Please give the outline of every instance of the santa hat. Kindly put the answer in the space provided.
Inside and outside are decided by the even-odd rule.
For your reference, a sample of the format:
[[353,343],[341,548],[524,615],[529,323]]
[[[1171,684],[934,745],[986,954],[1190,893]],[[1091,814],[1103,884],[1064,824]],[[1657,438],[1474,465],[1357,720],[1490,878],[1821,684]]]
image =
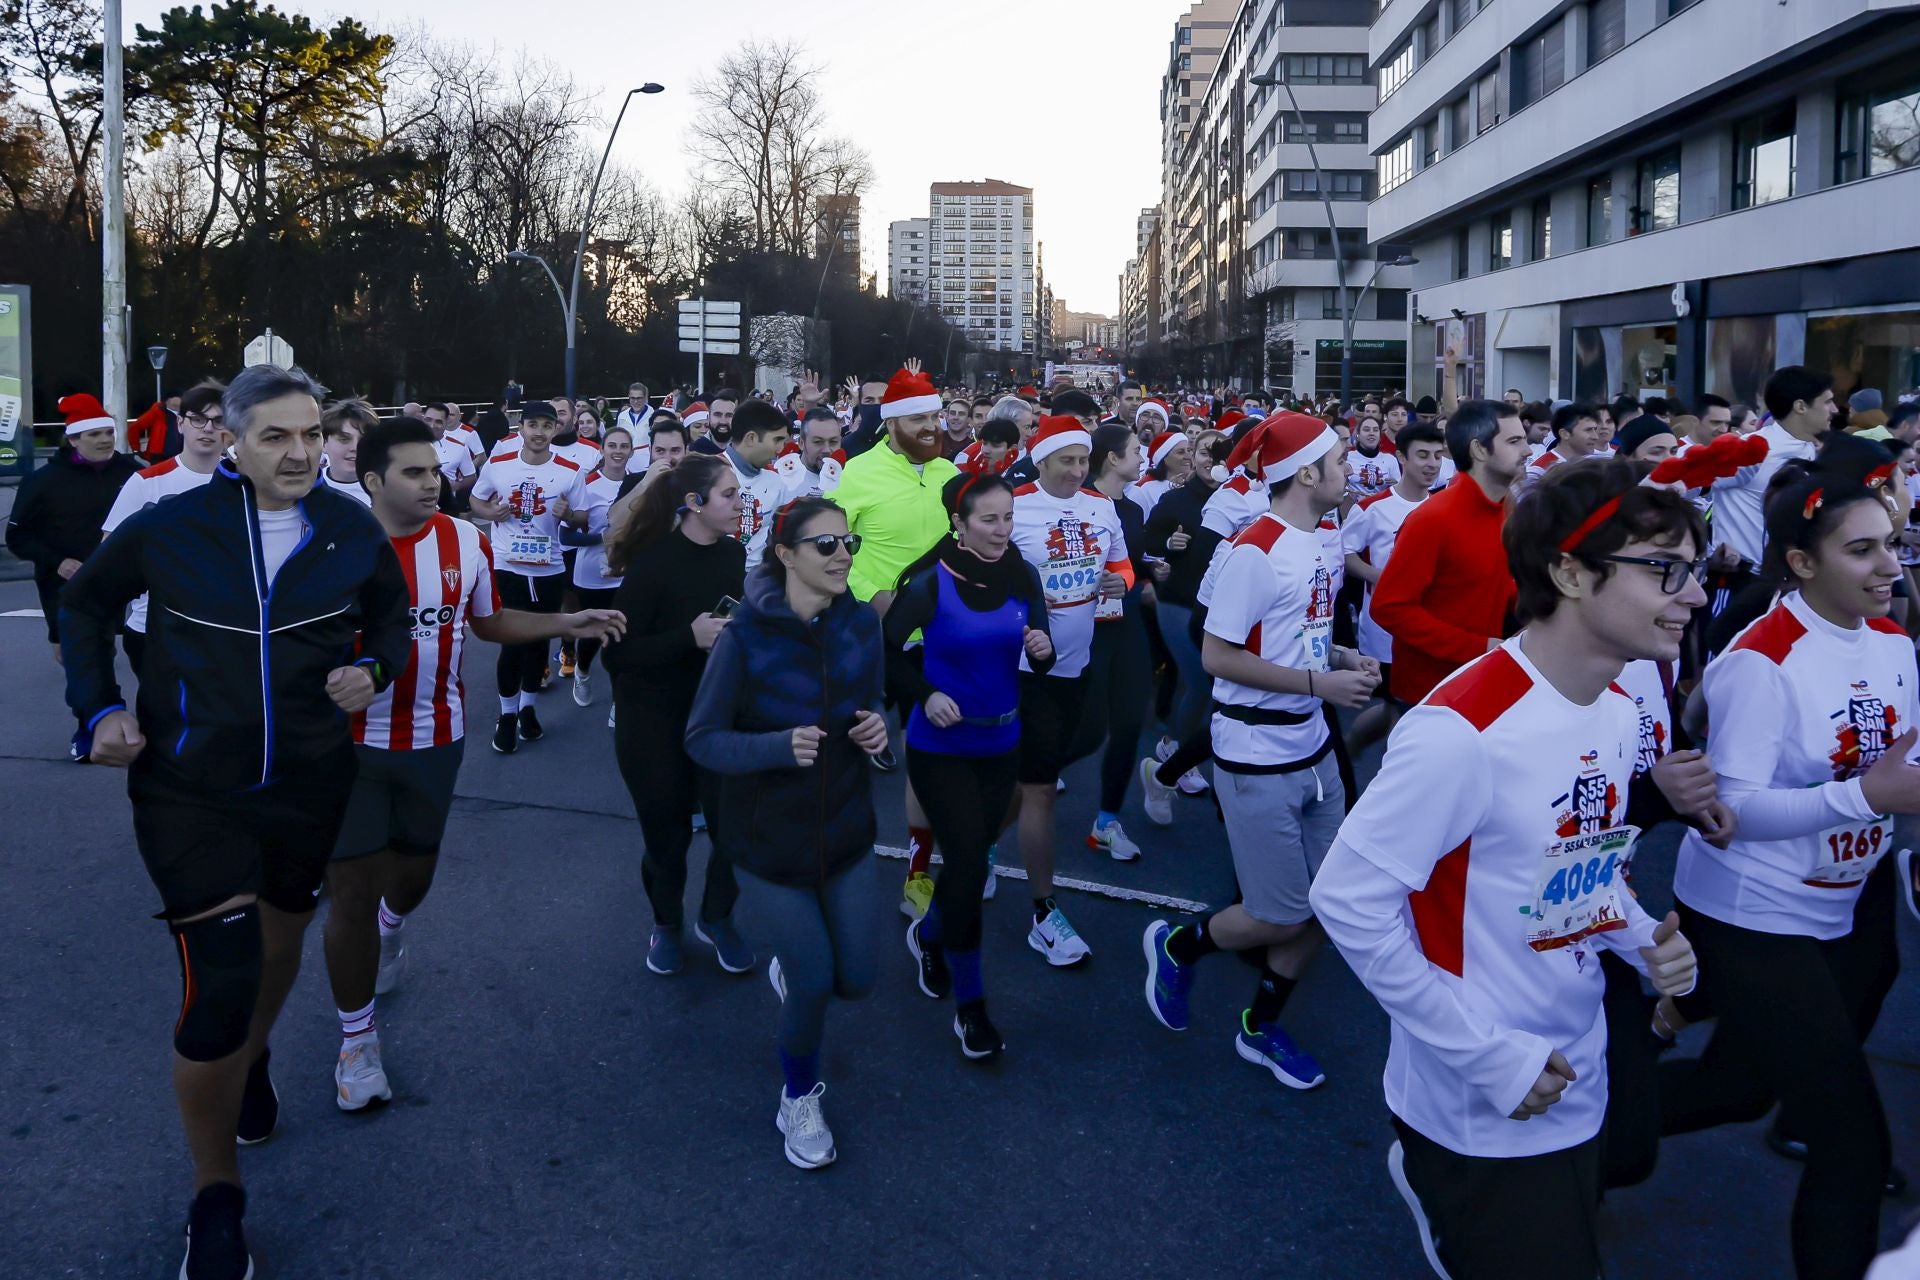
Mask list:
[[696,401],[686,406],[681,415],[681,423],[688,428],[707,422],[709,418],[709,410],[705,402]]
[[1216,429],[1230,433],[1238,424],[1246,419],[1246,415],[1237,411],[1230,411],[1222,415],[1216,425]]
[[923,373],[913,373],[903,367],[890,378],[881,402],[881,417],[883,421],[897,417],[941,411],[942,406],[939,395],[930,378]]
[[1176,446],[1186,440],[1185,433],[1169,431],[1156,435],[1149,446],[1148,465],[1150,469],[1159,466],[1170,454]]
[[1137,412],[1142,413],[1150,410],[1158,413],[1166,424],[1171,424],[1172,416],[1169,407],[1162,401],[1158,399],[1148,399],[1142,403]]
[[1250,473],[1263,479],[1288,478],[1299,468],[1318,461],[1340,443],[1340,436],[1324,420],[1293,412],[1283,412],[1264,420],[1261,425],[1248,433],[1228,456],[1225,464],[1228,471],[1244,465]]
[[64,435],[70,438],[86,431],[101,428],[114,428],[117,424],[94,395],[86,393],[76,393],[59,399],[57,407],[66,420]]
[[1067,415],[1052,415],[1041,418],[1039,425],[1028,444],[1028,455],[1037,464],[1056,451],[1077,445],[1091,449],[1091,435],[1079,418]]
[[1025,399],[1038,399],[1039,393],[1036,388],[1031,385],[1023,385],[1016,389],[1015,395]]

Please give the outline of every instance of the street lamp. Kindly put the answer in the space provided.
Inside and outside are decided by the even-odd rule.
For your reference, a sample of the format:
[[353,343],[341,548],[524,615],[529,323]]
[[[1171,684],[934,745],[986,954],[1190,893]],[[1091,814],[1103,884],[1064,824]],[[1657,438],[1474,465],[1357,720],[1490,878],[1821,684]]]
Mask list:
[[1353,331],[1357,316],[1367,292],[1373,289],[1381,272],[1388,267],[1403,267],[1417,264],[1418,257],[1403,251],[1390,258],[1382,258],[1377,261],[1374,270],[1354,301],[1353,308],[1343,316],[1343,331],[1341,377],[1342,385],[1342,408],[1348,407],[1351,392]]
[[637,94],[657,94],[665,90],[659,83],[648,82],[627,91],[607,141],[590,191],[577,245],[571,276],[571,289],[562,292],[556,273],[543,257],[525,250],[514,250],[507,255],[510,260],[538,262],[547,272],[561,300],[565,329],[565,394],[570,401],[576,390],[577,348],[577,302],[583,259],[598,192],[615,138],[631,98]]

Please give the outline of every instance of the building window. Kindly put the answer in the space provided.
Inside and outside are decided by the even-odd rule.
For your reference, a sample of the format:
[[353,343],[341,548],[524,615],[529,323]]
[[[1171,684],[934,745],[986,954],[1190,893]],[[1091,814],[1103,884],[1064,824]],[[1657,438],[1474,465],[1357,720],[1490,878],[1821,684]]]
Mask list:
[[1448,109],[1451,120],[1451,151],[1456,151],[1467,144],[1474,136],[1473,121],[1470,96],[1464,96],[1451,103]]
[[1565,27],[1563,21],[1557,21],[1533,38],[1513,47],[1511,66],[1513,93],[1512,109],[1517,111],[1552,92],[1565,82]]
[[1421,59],[1423,63],[1437,52],[1441,45],[1439,9],[1436,9],[1421,26]]
[[1610,241],[1612,232],[1613,196],[1611,175],[1605,175],[1589,180],[1587,191],[1587,231],[1586,242],[1588,246],[1604,244]]
[[1588,20],[1588,65],[1596,64],[1624,47],[1626,27],[1626,0],[1593,0],[1589,7]]
[[1420,155],[1420,167],[1424,169],[1436,163],[1440,153],[1441,123],[1439,116],[1435,116],[1429,119],[1418,131],[1421,142]]
[[1476,134],[1483,134],[1498,124],[1502,117],[1500,108],[1498,74],[1496,69],[1483,76],[1475,87],[1474,96],[1476,100],[1477,120]]
[[1337,118],[1332,123],[1332,140],[1337,143],[1364,143],[1366,139],[1366,122],[1364,117],[1357,118]]
[[1180,56],[1180,70],[1191,72],[1191,53],[1182,53]]
[[1322,297],[1321,320],[1343,320],[1343,313],[1340,303],[1340,290],[1336,288],[1322,289]]
[[1291,84],[1305,85],[1366,84],[1366,60],[1364,55],[1330,54],[1289,54],[1282,59],[1282,79]]
[[1920,75],[1907,70],[1897,79],[1886,79],[1877,87],[1842,98],[1840,105],[1836,181],[1844,182],[1907,168],[1920,162]]
[[1478,10],[1473,0],[1450,0],[1450,20],[1449,29],[1450,35],[1457,32],[1466,25]]
[[[1336,201],[1362,201],[1370,198],[1368,186],[1369,173],[1346,170],[1335,170],[1327,173],[1329,198]],[[1283,173],[1283,200],[1318,199],[1321,193],[1314,170],[1288,170]]]
[[1552,253],[1552,218],[1550,197],[1539,197],[1531,205],[1529,261],[1540,261],[1549,258]]
[[1680,149],[1676,146],[1643,158],[1638,166],[1632,226],[1636,233],[1666,229],[1678,225],[1680,221]]
[[1190,45],[1192,41],[1192,29],[1189,27],[1181,27],[1179,31],[1179,43],[1182,45]]
[[1451,259],[1451,279],[1458,281],[1465,278],[1470,274],[1470,263],[1469,256],[1470,248],[1468,231],[1464,226],[1455,230]]
[[1397,90],[1412,74],[1414,67],[1414,52],[1412,42],[1408,41],[1400,46],[1381,66],[1379,76],[1379,97],[1383,100]]
[[1666,15],[1669,19],[1695,4],[1698,0],[1666,0]]
[[1757,117],[1742,122],[1735,128],[1734,151],[1735,170],[1731,205],[1736,210],[1755,206],[1786,198],[1793,193],[1795,174],[1795,139],[1796,111],[1791,100]]
[[1399,289],[1380,289],[1375,292],[1376,306],[1376,320],[1406,320],[1408,316],[1408,291]]
[[1378,158],[1378,190],[1383,195],[1403,183],[1412,176],[1414,143],[1410,135]]
[[1493,215],[1489,227],[1489,270],[1500,270],[1512,265],[1513,244],[1512,217],[1510,210]]

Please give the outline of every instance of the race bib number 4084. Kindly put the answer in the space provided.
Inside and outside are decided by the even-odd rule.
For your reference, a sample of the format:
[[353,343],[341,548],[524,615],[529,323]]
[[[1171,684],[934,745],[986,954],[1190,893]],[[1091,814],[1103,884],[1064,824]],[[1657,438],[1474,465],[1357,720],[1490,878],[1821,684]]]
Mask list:
[[1526,943],[1537,952],[1567,947],[1591,935],[1626,927],[1621,891],[1625,883],[1625,868],[1640,830],[1627,825],[1564,838],[1548,846],[1537,879],[1534,904],[1521,908],[1527,917]]

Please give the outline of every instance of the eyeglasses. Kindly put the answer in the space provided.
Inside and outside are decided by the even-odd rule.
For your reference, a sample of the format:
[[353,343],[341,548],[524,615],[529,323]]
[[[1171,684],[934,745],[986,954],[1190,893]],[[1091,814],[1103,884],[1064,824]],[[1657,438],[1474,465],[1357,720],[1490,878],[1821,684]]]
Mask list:
[[224,420],[222,416],[210,416],[191,412],[184,415],[185,419],[190,422],[196,422],[218,427],[224,425]]
[[857,554],[862,542],[862,536],[852,533],[841,535],[833,535],[827,534],[801,539],[802,543],[810,546],[823,557],[831,557],[838,546],[844,544],[849,555]]
[[1688,561],[1616,555],[1596,557],[1607,562],[1640,565],[1661,570],[1660,586],[1663,593],[1669,595],[1678,594],[1689,579],[1697,579],[1704,576],[1708,563],[1707,559]]

